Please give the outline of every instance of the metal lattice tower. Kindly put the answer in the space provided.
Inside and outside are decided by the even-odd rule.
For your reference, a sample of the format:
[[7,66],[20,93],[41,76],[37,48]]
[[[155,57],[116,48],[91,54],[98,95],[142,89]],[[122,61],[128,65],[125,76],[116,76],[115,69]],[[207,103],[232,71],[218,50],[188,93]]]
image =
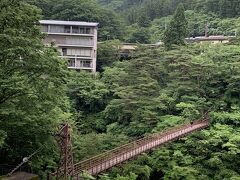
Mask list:
[[70,177],[73,177],[74,171],[73,156],[72,152],[71,135],[71,130],[69,125],[67,124],[62,124],[59,129],[59,131],[56,135],[56,139],[59,145],[61,153],[60,157],[60,161],[59,166],[57,170],[53,175],[57,177],[57,179],[65,178],[63,179],[66,180]]

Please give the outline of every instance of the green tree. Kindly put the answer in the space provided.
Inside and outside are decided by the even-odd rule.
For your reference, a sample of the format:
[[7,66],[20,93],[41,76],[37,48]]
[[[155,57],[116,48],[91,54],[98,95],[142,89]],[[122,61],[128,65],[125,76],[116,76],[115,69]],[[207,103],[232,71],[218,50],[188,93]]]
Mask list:
[[239,16],[239,12],[240,6],[239,1],[235,0],[209,0],[205,2],[205,7],[207,11],[213,12],[221,16],[222,17],[237,17]]
[[169,48],[173,45],[181,45],[185,44],[185,38],[187,35],[187,21],[185,17],[184,10],[184,8],[182,4],[180,4],[175,12],[175,13],[170,23],[168,28],[167,29],[164,34],[164,38],[163,41],[166,47]]
[[99,39],[103,40],[112,39],[121,39],[123,35],[123,28],[121,20],[119,16],[112,10],[101,6],[94,0],[53,0],[27,0],[42,9],[43,13],[45,19],[57,19],[69,21],[80,21],[95,22],[99,22]]
[[120,56],[121,46],[122,46],[119,40],[114,40],[110,41],[105,41],[98,44],[97,57],[97,70],[98,72],[102,72],[104,67],[108,66],[112,66],[114,62],[120,60]]
[[149,29],[143,28],[139,28],[139,29],[132,33],[130,37],[129,38],[128,40],[127,38],[127,42],[134,43],[139,43],[146,44],[150,43],[150,34],[148,30]]
[[35,7],[18,0],[4,0],[0,2],[0,59],[0,131],[1,135],[0,142],[0,163],[17,164],[22,161],[22,158],[27,156],[35,151],[39,148],[43,147],[42,151],[32,159],[32,166],[36,168],[39,172],[47,164],[52,167],[55,166],[54,160],[57,156],[56,148],[51,133],[55,131],[59,123],[68,119],[71,115],[69,112],[69,103],[65,93],[66,88],[65,84],[67,75],[66,66],[63,60],[59,58],[53,49],[44,47],[42,40],[43,36],[38,25],[41,17],[40,10]]
[[144,10],[144,8],[138,18],[137,22],[140,28],[141,27],[149,27],[151,24],[150,17],[149,19],[148,15]]
[[72,72],[72,76],[69,76],[68,89],[68,95],[72,103],[72,110],[76,115],[75,121],[79,124],[78,129],[81,133],[87,133],[98,130],[102,131],[106,129],[104,126],[106,123],[102,120],[101,111],[103,111],[107,104],[109,100],[109,90],[103,82],[99,80],[99,76],[91,74],[88,72]]
[[240,18],[238,18],[237,23],[236,35],[239,40],[240,38]]
[[[113,97],[104,110],[104,114],[105,120],[107,124],[111,124],[108,128],[109,132],[116,133],[123,132],[131,136],[141,136],[145,133],[150,131],[151,129],[157,122],[158,115],[164,110],[164,103],[159,102],[161,97],[159,93],[160,87],[161,82],[156,81],[164,77],[164,72],[161,68],[158,59],[151,59],[151,57],[140,58],[134,59],[129,62],[122,62],[116,63],[114,68],[107,68],[104,72],[102,79],[113,93]],[[145,51],[141,47],[138,52]]]
[[[115,88],[117,96],[111,101],[105,110],[113,117],[113,111],[119,119],[118,123],[108,125],[110,132],[127,132],[126,135],[141,135],[146,130],[154,132],[163,130],[181,123],[198,118],[202,112],[212,106],[210,115],[211,123],[210,128],[187,137],[163,147],[149,155],[145,158],[144,162],[139,161],[140,157],[134,162],[129,162],[123,169],[111,171],[111,175],[115,176],[119,175],[126,176],[130,166],[134,167],[130,171],[138,175],[139,179],[143,177],[142,170],[146,165],[150,167],[150,179],[162,178],[169,179],[234,179],[240,175],[239,166],[239,117],[239,74],[240,70],[239,55],[239,46],[235,45],[202,45],[197,44],[188,47],[184,46],[168,51],[160,49],[148,51],[137,54],[137,58],[128,63],[124,69],[126,73],[125,77],[119,75],[117,80],[120,88]],[[152,80],[148,79],[144,83],[138,79],[140,75],[142,80],[147,79],[141,74],[152,62],[161,62],[154,73],[151,75]],[[155,119],[146,113],[142,116],[138,116],[138,112],[144,112],[146,109],[153,114],[157,123],[150,127],[147,123],[149,119]],[[153,86],[146,87],[151,82],[157,79],[155,73],[156,73],[164,79],[156,81],[161,85],[154,90]],[[124,115],[128,115],[129,124],[123,125]],[[130,88],[142,86],[141,93],[137,95],[138,89],[131,90]],[[133,77],[137,77],[128,84],[126,80],[132,79],[131,74],[136,73]],[[130,68],[133,61],[136,68]],[[158,91],[159,95],[151,96]],[[147,72],[153,72],[155,68],[149,68],[152,70]],[[149,109],[154,106],[157,109]],[[110,78],[106,79],[116,79],[116,77]],[[142,108],[136,107],[140,104]],[[131,107],[133,111],[128,111]],[[160,67],[163,67],[163,73]],[[131,69],[131,73],[127,70]],[[124,90],[120,90],[121,86]],[[149,94],[145,94],[148,90]],[[134,132],[130,130],[134,128]],[[134,70],[137,69],[138,73]],[[125,89],[128,93],[124,92]]]

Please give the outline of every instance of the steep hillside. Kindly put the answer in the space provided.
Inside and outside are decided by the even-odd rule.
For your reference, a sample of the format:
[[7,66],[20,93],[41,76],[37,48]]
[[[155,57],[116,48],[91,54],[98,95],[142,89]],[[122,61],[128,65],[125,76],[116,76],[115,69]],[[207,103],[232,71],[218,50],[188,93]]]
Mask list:
[[[129,1],[89,0],[0,0],[0,147],[0,176],[9,172],[17,165],[32,154],[33,156],[24,164],[42,179],[47,179],[47,174],[56,170],[59,166],[59,160],[60,152],[54,137],[60,125],[67,122],[71,127],[73,154],[75,162],[91,157],[132,141],[180,124],[192,122],[201,117],[204,112],[209,111],[210,123],[209,128],[143,155],[134,161],[129,162],[122,166],[114,168],[96,178],[103,180],[154,180],[158,179],[195,180],[238,180],[240,176],[240,43],[240,35],[239,0],[161,0]],[[39,20],[43,18],[80,21],[95,21],[100,23],[99,30],[99,41],[97,59],[98,72],[94,74],[87,71],[76,71],[68,69],[68,60],[59,57],[55,46],[48,47],[43,44],[44,35],[39,25]],[[222,43],[186,43],[185,37],[204,35],[204,28],[209,29],[209,35],[236,35],[233,40]],[[137,42],[136,48],[128,59],[121,58],[121,45],[123,41],[130,42]],[[163,40],[164,44],[157,46],[150,46],[142,43],[152,43]],[[84,180],[90,180],[95,178],[85,174]]]

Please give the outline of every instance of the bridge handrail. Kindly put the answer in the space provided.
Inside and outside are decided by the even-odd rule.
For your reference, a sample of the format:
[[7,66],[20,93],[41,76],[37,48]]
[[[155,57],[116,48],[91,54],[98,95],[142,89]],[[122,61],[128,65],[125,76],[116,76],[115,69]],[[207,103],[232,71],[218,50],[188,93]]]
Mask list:
[[158,137],[162,135],[166,135],[170,133],[169,132],[173,133],[173,131],[176,131],[182,129],[180,128],[186,127],[186,123],[185,126],[184,125],[180,127],[172,128],[169,130],[165,132],[157,133],[153,135],[142,138],[126,144],[113,149],[105,152],[101,154],[97,155],[93,157],[80,162],[74,165],[81,164],[88,161],[97,160],[99,158],[104,157],[104,159],[106,159],[106,155],[112,154],[118,152],[120,151],[118,150],[122,150],[120,152],[124,149],[125,151],[125,148],[130,148],[134,147],[132,145],[136,146],[135,145],[137,144],[137,146],[141,145],[142,143],[140,142],[151,139],[155,137]]
[[140,147],[148,142],[153,139],[158,138],[162,136],[166,136],[169,134],[171,134],[178,131],[182,129],[188,128],[190,126],[203,123],[205,121],[207,122],[208,120],[209,119],[204,116],[202,118],[196,121],[195,121],[191,124],[183,124],[179,126],[168,129],[164,130],[166,131],[160,132],[154,133],[154,134],[134,141],[118,147],[100,154],[88,159],[82,161],[73,165],[77,169],[83,169],[86,167],[91,167],[99,164],[105,161],[107,161],[125,152],[136,149],[136,148]]

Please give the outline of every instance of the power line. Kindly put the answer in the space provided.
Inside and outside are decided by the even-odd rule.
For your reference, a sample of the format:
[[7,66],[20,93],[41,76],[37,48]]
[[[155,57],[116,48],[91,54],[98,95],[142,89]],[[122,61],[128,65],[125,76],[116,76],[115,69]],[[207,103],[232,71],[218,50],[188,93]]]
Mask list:
[[11,172],[6,175],[9,176],[10,176],[15,172],[24,164],[28,162],[31,157],[32,159],[32,157],[43,149],[44,145],[41,146],[43,147],[38,148],[38,149],[28,156],[23,158],[22,162],[15,167]]

